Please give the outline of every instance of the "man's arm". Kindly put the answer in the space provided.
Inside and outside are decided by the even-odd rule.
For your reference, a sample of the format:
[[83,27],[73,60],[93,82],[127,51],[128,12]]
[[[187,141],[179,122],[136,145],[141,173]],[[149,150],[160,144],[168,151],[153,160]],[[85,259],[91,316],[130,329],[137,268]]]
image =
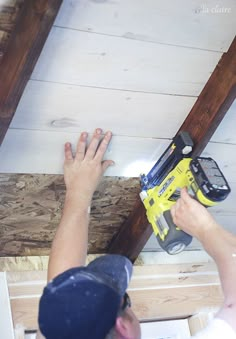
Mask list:
[[218,224],[216,222],[206,208],[189,196],[186,189],[181,190],[181,197],[173,207],[172,205],[171,212],[174,223],[187,233],[195,237],[200,241],[207,252],[213,258],[217,265],[224,295],[224,303],[221,309],[217,315],[217,317],[223,319],[228,322],[236,332],[236,249],[236,237],[232,234],[225,230]]
[[66,186],[66,191],[65,202],[62,217],[54,239],[52,245],[49,261],[48,272],[48,281],[69,268],[85,265],[88,241],[89,211],[93,194],[102,176],[107,168],[115,162],[110,160],[102,161],[111,137],[111,132],[107,132],[100,143],[102,130],[97,128],[86,150],[87,132],[82,133],[78,142],[75,157],[73,157],[70,143],[65,144],[64,178]]

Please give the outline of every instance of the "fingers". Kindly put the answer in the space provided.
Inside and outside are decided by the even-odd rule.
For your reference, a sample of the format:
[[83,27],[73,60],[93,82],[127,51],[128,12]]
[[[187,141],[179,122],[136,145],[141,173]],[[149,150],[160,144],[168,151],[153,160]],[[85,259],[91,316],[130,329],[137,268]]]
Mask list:
[[85,157],[85,158],[89,160],[93,159],[96,153],[100,140],[100,138],[102,131],[100,128],[97,128],[94,133],[91,140],[86,152]]
[[65,161],[69,161],[73,160],[72,150],[71,148],[71,144],[68,142],[67,142],[64,147],[64,149]]
[[184,213],[185,209],[186,209],[186,205],[182,198],[179,198],[173,206],[172,204],[171,210],[171,214],[174,221],[176,221],[178,216],[180,216],[180,214]]
[[80,161],[82,161],[84,159],[85,155],[86,148],[87,136],[88,136],[87,132],[82,132],[84,133],[81,133],[77,146],[75,158]]
[[102,164],[102,168],[103,174],[109,166],[113,166],[114,165],[114,161],[110,160],[106,160],[105,161],[104,160]]
[[[86,151],[86,146],[88,134],[85,132],[81,133],[81,135],[78,142],[77,147],[75,158],[80,161],[81,161],[86,158],[88,160],[96,159],[98,162],[102,162],[103,157],[107,149],[109,143],[112,137],[112,134],[109,130],[105,135],[100,144],[101,133],[102,135],[102,130],[98,127],[94,132],[94,133]],[[71,161],[73,158],[72,153],[72,151],[70,155],[68,152],[68,158],[69,156]],[[112,161],[109,166],[113,163]]]
[[95,159],[99,161],[103,161],[102,160],[107,149],[109,143],[112,137],[112,133],[109,131],[105,133],[105,135],[98,148],[95,156]]

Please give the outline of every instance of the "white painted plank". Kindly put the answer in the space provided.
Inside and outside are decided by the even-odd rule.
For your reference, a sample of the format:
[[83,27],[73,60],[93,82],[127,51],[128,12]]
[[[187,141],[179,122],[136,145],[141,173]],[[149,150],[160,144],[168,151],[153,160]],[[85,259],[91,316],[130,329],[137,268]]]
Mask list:
[[25,129],[30,129],[66,132],[80,132],[84,130],[92,133],[96,127],[102,126],[104,130],[112,130],[115,135],[146,137],[172,138],[190,111],[196,99],[192,97],[165,95],[93,88],[34,81],[29,81],[19,104],[11,125],[12,128]]
[[[39,131],[9,129],[0,150],[0,172],[7,173],[42,173],[55,174],[63,172],[64,142],[69,141],[75,146],[78,138],[78,133],[66,133]],[[106,175],[115,176],[124,176],[129,177],[134,176],[138,176],[143,172],[147,172],[169,144],[169,140],[114,136],[105,157],[106,158],[115,160],[116,165],[107,170]]]
[[0,337],[3,338],[10,339],[14,339],[14,333],[13,326],[9,296],[6,277],[6,273],[4,272],[0,272]]
[[214,134],[211,139],[211,141],[219,142],[230,143],[236,144],[236,100],[235,100],[219,126]]
[[189,338],[190,336],[190,332],[189,328],[188,321],[187,319],[181,319],[179,320],[159,321],[155,322],[151,322],[141,323],[141,327],[142,337],[144,339],[168,339]]
[[54,25],[65,27],[91,32],[120,36],[132,39],[168,44],[186,46],[211,50],[226,51],[234,37],[236,28],[236,5],[235,0],[221,0],[217,1],[213,0],[204,1],[198,0],[182,0],[179,2],[171,0],[148,0],[144,1],[138,0],[103,1],[71,0],[64,0]]
[[180,47],[157,44],[152,44],[140,41],[125,39],[117,37],[95,34],[53,27],[32,75],[32,79],[78,85],[149,92],[198,96],[218,62],[222,54],[218,52],[213,52]]
[[[53,174],[62,173],[63,153],[63,146],[66,141],[70,141],[75,148],[78,136],[78,133],[27,130],[9,129],[0,149],[0,171],[6,173],[49,173]],[[169,140],[120,136],[114,136],[105,158],[113,159],[117,165],[107,171],[107,175],[133,177],[137,176],[144,171],[146,174],[165,149],[170,142]],[[236,151],[236,145],[215,143],[210,142],[203,153],[203,156],[209,156],[216,160],[229,182],[236,182],[235,173],[236,175],[236,159],[232,156]]]

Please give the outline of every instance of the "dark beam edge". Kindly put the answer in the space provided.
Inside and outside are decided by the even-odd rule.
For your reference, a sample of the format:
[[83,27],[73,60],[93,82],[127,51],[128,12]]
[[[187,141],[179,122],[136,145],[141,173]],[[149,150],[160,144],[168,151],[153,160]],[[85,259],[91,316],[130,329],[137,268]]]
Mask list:
[[63,0],[25,0],[23,5],[19,12],[14,31],[13,32],[9,40],[6,51],[2,59],[0,66],[0,146],[7,131],[21,97],[44,45]]
[[[198,98],[192,109],[177,133],[181,130],[188,131],[192,137],[195,143],[194,156],[200,155],[221,122],[236,96],[236,37],[232,43],[228,51],[222,57]],[[147,241],[152,234],[152,226],[148,223],[142,202],[138,199],[132,211],[126,221],[121,226],[120,231],[113,238],[108,248],[108,253],[115,254],[121,254],[126,256],[133,262],[135,261],[145,245]]]

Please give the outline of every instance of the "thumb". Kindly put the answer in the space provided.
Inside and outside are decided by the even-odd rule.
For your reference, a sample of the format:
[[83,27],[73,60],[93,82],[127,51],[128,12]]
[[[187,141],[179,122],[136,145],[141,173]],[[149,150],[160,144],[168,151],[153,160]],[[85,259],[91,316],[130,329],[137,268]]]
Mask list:
[[106,160],[102,162],[102,167],[103,173],[106,171],[109,166],[111,166],[115,165],[115,162],[111,160]]
[[187,188],[185,187],[181,189],[181,197],[184,202],[187,203],[191,198],[187,191]]

